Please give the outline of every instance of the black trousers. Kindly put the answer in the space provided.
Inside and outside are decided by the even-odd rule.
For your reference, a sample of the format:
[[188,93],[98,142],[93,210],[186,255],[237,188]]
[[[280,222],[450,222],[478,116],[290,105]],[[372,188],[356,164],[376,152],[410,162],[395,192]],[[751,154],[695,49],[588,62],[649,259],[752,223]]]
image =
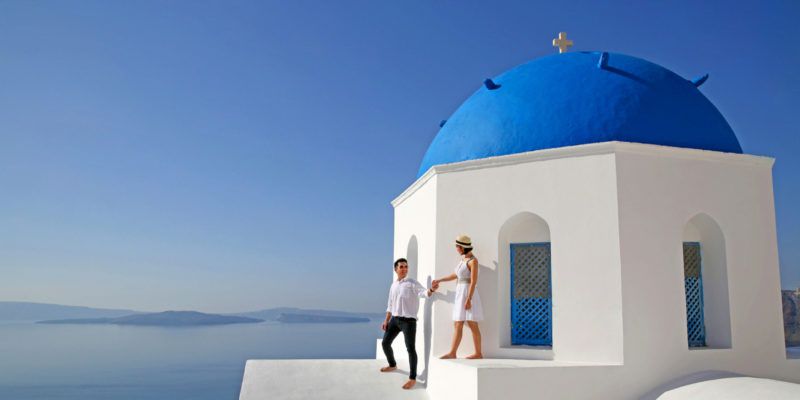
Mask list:
[[417,375],[417,354],[415,348],[416,326],[416,319],[412,318],[398,317],[392,317],[389,322],[382,341],[382,347],[390,366],[395,367],[396,363],[391,344],[401,331],[404,337],[407,351],[409,356],[410,372],[409,379],[415,380]]

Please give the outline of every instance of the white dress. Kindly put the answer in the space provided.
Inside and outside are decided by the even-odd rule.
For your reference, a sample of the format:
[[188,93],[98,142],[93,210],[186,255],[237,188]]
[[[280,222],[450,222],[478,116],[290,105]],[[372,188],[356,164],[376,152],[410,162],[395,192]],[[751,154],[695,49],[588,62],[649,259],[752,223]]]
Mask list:
[[481,321],[483,317],[481,301],[477,289],[477,285],[471,302],[471,309],[465,311],[465,305],[469,290],[470,283],[468,282],[471,278],[470,271],[467,265],[467,260],[462,260],[457,266],[455,272],[458,279],[457,281],[453,311],[453,321]]

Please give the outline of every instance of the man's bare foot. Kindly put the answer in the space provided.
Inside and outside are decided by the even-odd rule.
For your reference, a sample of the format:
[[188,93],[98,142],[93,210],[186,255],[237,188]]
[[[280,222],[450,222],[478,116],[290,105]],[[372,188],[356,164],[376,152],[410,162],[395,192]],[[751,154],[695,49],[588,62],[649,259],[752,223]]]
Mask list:
[[416,380],[410,379],[402,386],[402,388],[407,390],[412,388],[415,386],[416,382]]
[[393,371],[397,369],[397,367],[387,366],[385,367],[383,367],[379,370],[382,372],[389,372]]
[[451,353],[447,353],[447,354],[441,356],[440,359],[452,359],[456,358],[456,354]]
[[478,354],[473,354],[466,357],[468,359],[482,359],[483,357],[481,353],[476,353]]

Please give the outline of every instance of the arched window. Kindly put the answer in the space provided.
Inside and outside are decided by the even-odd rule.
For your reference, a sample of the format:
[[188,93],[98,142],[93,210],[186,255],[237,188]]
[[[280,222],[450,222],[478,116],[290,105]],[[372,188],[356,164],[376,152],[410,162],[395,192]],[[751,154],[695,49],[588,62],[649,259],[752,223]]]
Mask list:
[[731,331],[726,256],[724,236],[718,224],[707,214],[699,214],[688,220],[683,233],[683,258],[684,286],[686,299],[687,337],[689,347],[731,348]]
[[548,224],[540,217],[530,212],[523,212],[512,217],[503,224],[499,234],[500,264],[508,266],[508,280],[503,279],[500,283],[508,289],[498,291],[507,296],[508,302],[500,302],[509,306],[502,313],[503,317],[501,325],[501,345],[523,345],[552,346],[552,301],[550,232]]

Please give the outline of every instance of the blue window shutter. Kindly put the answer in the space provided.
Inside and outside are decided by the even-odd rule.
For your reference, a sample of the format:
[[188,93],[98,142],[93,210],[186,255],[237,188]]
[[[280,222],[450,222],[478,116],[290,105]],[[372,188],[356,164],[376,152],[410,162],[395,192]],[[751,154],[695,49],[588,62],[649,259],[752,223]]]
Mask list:
[[552,309],[551,254],[550,243],[522,243],[510,245],[511,258],[511,345],[529,345],[552,346]]
[[700,243],[694,242],[683,242],[684,268],[684,280],[686,300],[687,318],[687,329],[688,343],[689,347],[702,347],[706,346],[704,319],[703,287],[702,278],[702,264],[700,248]]

